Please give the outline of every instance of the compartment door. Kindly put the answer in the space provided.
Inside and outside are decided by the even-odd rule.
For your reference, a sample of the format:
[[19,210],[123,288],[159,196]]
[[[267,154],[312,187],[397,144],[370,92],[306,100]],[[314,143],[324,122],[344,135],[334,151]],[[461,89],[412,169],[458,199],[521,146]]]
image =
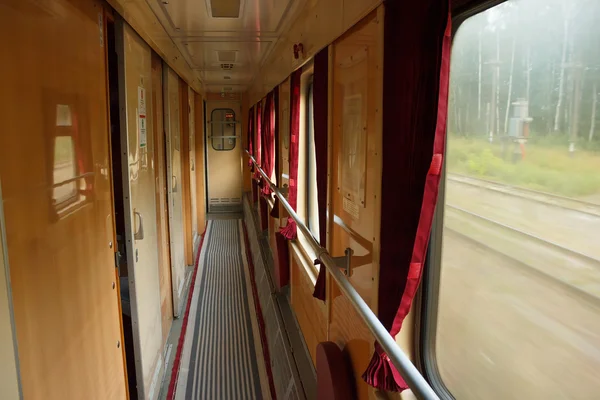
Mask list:
[[241,137],[241,115],[239,102],[225,101],[212,101],[207,103],[206,112],[206,132],[207,170],[208,199],[209,203],[208,211],[213,213],[226,212],[241,212],[242,177],[241,150],[242,146]]
[[166,139],[167,159],[167,177],[171,262],[174,316],[179,316],[181,312],[182,295],[185,279],[185,261],[184,252],[182,188],[183,182],[181,160],[182,155],[181,146],[180,107],[179,78],[176,73],[165,64],[163,68],[164,120],[164,126]]
[[163,367],[162,352],[163,348],[159,274],[158,247],[156,223],[156,189],[155,182],[154,141],[155,127],[153,127],[151,49],[131,28],[122,21],[117,22],[117,48],[119,59],[119,101],[121,113],[121,156],[123,176],[123,189],[126,232],[126,246],[128,269],[128,283],[132,324],[138,395],[139,399],[155,399],[158,395]]

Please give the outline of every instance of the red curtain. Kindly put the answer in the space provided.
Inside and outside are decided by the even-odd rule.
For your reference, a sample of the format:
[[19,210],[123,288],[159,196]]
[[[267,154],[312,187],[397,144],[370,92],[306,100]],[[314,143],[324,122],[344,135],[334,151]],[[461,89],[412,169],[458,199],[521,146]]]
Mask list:
[[[248,140],[247,147],[248,153],[253,156],[254,154],[253,144],[254,138],[253,139],[254,131],[254,109],[252,106],[249,110],[248,118],[248,122],[247,139]],[[251,159],[250,158],[248,164],[251,168],[251,173],[253,170],[253,164]]]
[[[314,60],[313,95],[314,140],[315,150],[318,208],[319,230],[320,236],[319,240],[322,247],[326,248],[327,186],[328,152],[327,150],[328,140],[328,47],[317,53]],[[315,298],[325,301],[326,297],[326,267],[321,265],[319,271],[313,294]]]
[[276,241],[277,259],[277,268],[275,269],[275,273],[276,283],[279,290],[288,284],[290,280],[289,249],[288,241],[286,237],[280,232],[276,232],[275,237]]
[[[300,114],[301,80],[302,68],[293,72],[290,79],[290,144],[289,187],[288,202],[293,209],[296,210],[297,204],[297,187],[298,165],[298,160],[300,120]],[[295,239],[297,235],[297,229],[296,224],[292,218],[288,218],[287,226],[281,230],[282,235],[289,240]]]
[[[274,134],[275,126],[274,128],[275,118],[274,111],[273,90],[266,96],[265,109],[263,113],[262,124],[263,133],[262,138],[262,160],[263,162],[262,167],[267,176],[271,177],[273,173],[274,161],[275,156],[274,151]],[[261,180],[262,194],[266,196],[270,195],[272,191],[270,187],[266,181]]]
[[[261,124],[262,114],[262,101],[259,101],[256,106],[257,107],[256,118],[256,130],[254,146],[256,154],[254,155],[256,162],[258,166],[262,166],[262,128]],[[260,180],[261,176],[257,169],[254,174],[254,178],[258,181]]]
[[[379,300],[379,318],[394,338],[400,330],[404,319],[409,311],[420,280],[436,203],[445,142],[448,94],[451,23],[448,0],[423,0],[419,2],[406,2],[386,1],[384,21],[383,150],[382,203]],[[402,391],[408,387],[377,342],[376,351],[362,378],[369,384],[384,391]]]
[[[273,94],[274,123],[273,127],[274,133],[274,146],[275,150],[274,157],[274,167],[276,179],[276,183],[279,188],[280,186],[281,177],[280,164],[280,148],[279,125],[279,86],[273,90]],[[271,217],[275,218],[279,218],[279,198],[275,196],[274,206],[270,213]]]

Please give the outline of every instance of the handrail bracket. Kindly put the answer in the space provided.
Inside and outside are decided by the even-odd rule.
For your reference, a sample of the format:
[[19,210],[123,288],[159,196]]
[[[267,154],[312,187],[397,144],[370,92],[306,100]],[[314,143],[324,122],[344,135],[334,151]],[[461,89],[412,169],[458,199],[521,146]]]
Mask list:
[[352,275],[351,259],[354,253],[355,252],[349,247],[345,249],[344,256],[336,257],[332,257],[337,267],[341,268],[347,277],[351,277]]

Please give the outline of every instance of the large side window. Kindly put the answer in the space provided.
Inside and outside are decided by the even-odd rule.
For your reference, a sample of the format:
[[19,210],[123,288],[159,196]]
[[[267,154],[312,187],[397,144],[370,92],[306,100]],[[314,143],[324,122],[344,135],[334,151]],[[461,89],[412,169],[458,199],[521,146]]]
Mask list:
[[585,0],[511,0],[468,18],[459,28],[453,41],[445,176],[430,249],[426,297],[424,357],[427,373],[439,390],[458,399],[511,399],[596,398],[600,387],[600,289],[600,124],[597,100],[600,83],[600,2]]

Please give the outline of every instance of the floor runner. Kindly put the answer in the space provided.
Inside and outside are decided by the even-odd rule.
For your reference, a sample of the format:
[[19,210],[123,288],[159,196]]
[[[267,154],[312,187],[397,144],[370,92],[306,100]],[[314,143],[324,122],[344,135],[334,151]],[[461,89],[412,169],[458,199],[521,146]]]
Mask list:
[[188,323],[181,358],[181,363],[176,387],[175,398],[179,400],[210,399],[270,399],[258,332],[256,316],[245,256],[242,245],[243,239],[241,220],[211,220],[208,225],[200,257],[197,277],[190,306]]

